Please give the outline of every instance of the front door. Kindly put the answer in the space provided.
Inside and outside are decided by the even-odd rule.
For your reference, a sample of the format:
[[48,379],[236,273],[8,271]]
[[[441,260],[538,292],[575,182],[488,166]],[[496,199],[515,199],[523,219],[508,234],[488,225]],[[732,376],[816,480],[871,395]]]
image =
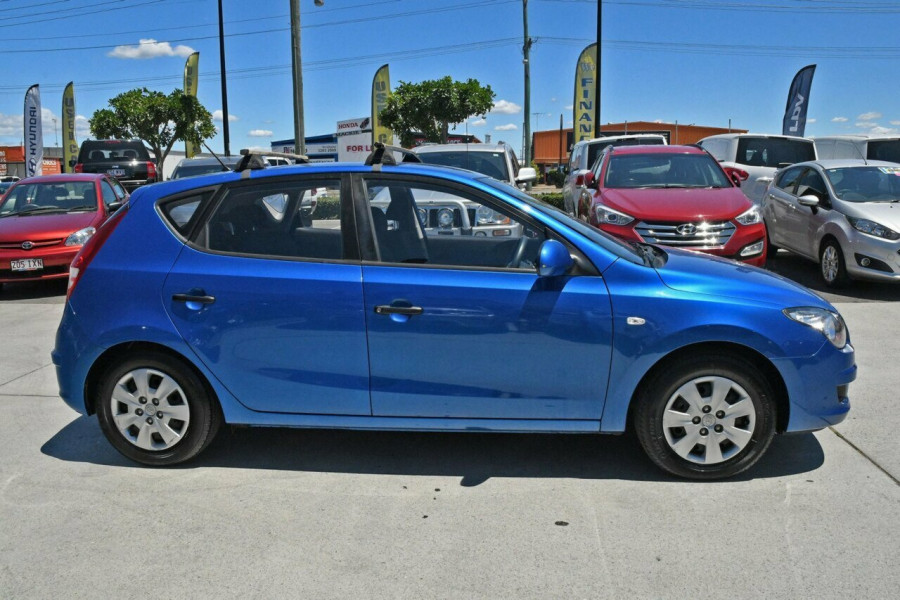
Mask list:
[[372,174],[365,181],[377,254],[362,265],[368,337],[373,414],[379,416],[484,419],[600,419],[610,363],[611,309],[606,285],[599,275],[550,278],[538,278],[535,268],[538,249],[548,233],[534,222],[467,189],[421,179],[385,181]]

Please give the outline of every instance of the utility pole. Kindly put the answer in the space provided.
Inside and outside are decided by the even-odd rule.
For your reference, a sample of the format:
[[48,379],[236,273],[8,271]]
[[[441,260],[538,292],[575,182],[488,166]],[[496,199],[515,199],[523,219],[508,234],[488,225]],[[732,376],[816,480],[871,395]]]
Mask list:
[[301,50],[300,0],[290,0],[291,39],[292,53],[293,97],[295,154],[305,154],[305,140],[302,73]]
[[601,127],[601,122],[600,118],[601,114],[601,56],[601,27],[602,5],[602,0],[598,0],[597,16],[596,43],[597,55],[595,85],[595,109],[594,120],[595,126],[594,137],[600,137]]
[[223,130],[224,152],[225,156],[230,156],[229,123],[229,115],[227,101],[227,90],[225,60],[224,31],[222,0],[218,0],[219,33],[220,67],[223,114]]
[[525,167],[531,166],[531,142],[530,113],[530,64],[529,60],[532,41],[529,37],[528,32],[528,13],[527,6],[528,0],[523,0],[524,43],[523,45],[524,83],[524,113],[525,117],[524,128],[523,158]]

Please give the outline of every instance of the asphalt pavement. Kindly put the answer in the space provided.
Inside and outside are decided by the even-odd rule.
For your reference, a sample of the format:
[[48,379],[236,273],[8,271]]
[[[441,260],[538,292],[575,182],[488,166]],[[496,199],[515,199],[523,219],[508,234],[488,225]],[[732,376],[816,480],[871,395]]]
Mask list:
[[[746,475],[723,482],[697,483],[670,478],[649,464],[632,436],[566,436],[226,429],[199,459],[179,468],[147,469],[125,460],[105,441],[94,418],[79,417],[59,399],[49,354],[64,299],[64,285],[20,285],[0,290],[0,598],[220,598],[417,597],[440,598],[699,598],[893,598],[900,587],[900,455],[894,433],[900,426],[896,402],[900,287],[869,284],[827,296],[846,317],[856,351],[860,377],[851,387],[852,412],[843,424],[817,433],[778,437],[763,460]],[[778,272],[800,279],[816,268],[788,255],[778,257]]]

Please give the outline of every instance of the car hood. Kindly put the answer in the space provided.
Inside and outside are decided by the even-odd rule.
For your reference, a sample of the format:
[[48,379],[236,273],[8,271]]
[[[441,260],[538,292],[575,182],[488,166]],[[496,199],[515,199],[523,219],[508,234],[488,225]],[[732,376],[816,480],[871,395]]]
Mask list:
[[844,201],[842,213],[852,217],[862,218],[874,221],[895,231],[900,232],[900,203],[882,202],[848,203]]
[[668,259],[665,265],[656,269],[662,281],[668,287],[679,291],[738,299],[757,303],[762,302],[782,307],[811,306],[835,310],[830,304],[807,288],[777,274],[732,260],[704,254],[670,248],[666,248]]
[[709,220],[722,221],[732,219],[751,207],[751,203],[737,187],[704,189],[692,188],[666,188],[610,189],[603,190],[600,201],[605,205],[628,214],[639,220],[648,221],[680,221]]
[[0,218],[0,241],[19,241],[35,239],[63,238],[80,229],[93,225],[98,219],[98,212],[79,212],[24,216],[9,216]]

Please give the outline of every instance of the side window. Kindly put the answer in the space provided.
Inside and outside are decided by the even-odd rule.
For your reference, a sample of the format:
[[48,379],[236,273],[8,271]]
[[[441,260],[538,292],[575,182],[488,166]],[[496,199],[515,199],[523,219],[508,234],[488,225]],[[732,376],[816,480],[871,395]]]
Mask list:
[[578,164],[581,149],[585,146],[581,145],[577,145],[573,147],[570,158],[569,173],[573,173],[579,169]]
[[813,169],[809,169],[802,177],[797,188],[796,196],[812,195],[815,196],[823,203],[828,202],[828,196],[825,184],[821,175]]
[[101,191],[103,203],[107,206],[112,203],[116,202],[119,200],[109,182],[105,181],[101,181]]
[[795,167],[793,168],[789,168],[779,175],[777,180],[775,183],[776,187],[790,194],[794,194],[797,182],[804,171],[804,167]]
[[204,200],[212,196],[213,192],[210,190],[204,192],[181,197],[175,199],[170,201],[165,201],[159,206],[162,213],[169,222],[177,231],[183,235],[187,234],[191,228],[198,212],[198,208]]
[[343,259],[343,237],[340,218],[340,180],[310,180],[248,186],[235,186],[226,192],[203,229],[202,239],[197,242],[211,250],[252,256],[336,260]]
[[518,159],[513,151],[510,147],[506,152],[510,164],[512,168],[512,179],[515,180],[519,173],[519,168],[520,168]]
[[117,180],[112,180],[111,182],[115,193],[117,197],[120,201],[124,201],[127,195],[126,191],[124,189],[121,185]]
[[506,208],[486,203],[481,199],[455,188],[416,182],[383,182],[373,179],[367,181],[367,191],[376,245],[382,262],[487,268],[535,270],[540,245],[544,238],[543,231],[526,223]]

